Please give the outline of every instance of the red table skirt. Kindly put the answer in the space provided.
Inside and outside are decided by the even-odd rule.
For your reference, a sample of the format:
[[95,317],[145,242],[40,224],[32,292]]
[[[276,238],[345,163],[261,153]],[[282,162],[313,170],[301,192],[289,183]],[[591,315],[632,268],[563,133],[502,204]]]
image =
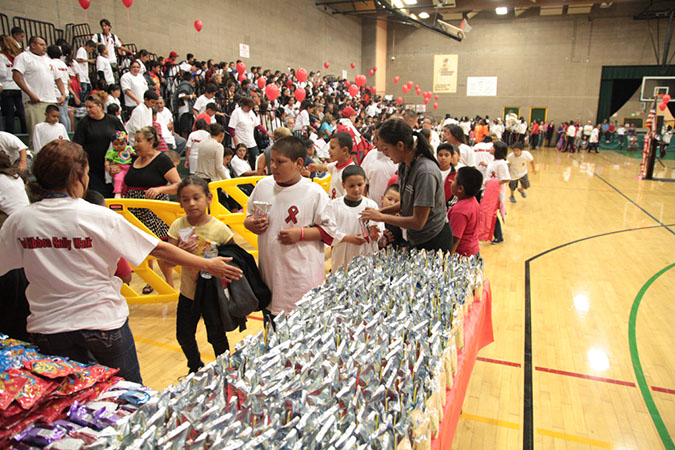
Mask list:
[[464,322],[464,352],[458,352],[457,361],[457,371],[453,379],[453,388],[446,390],[446,401],[443,418],[440,424],[438,437],[432,440],[430,449],[447,449],[451,447],[461,411],[463,402],[478,352],[481,349],[494,341],[491,314],[491,293],[490,282],[486,280],[483,287],[483,294],[481,300],[476,299],[470,309],[469,313]]

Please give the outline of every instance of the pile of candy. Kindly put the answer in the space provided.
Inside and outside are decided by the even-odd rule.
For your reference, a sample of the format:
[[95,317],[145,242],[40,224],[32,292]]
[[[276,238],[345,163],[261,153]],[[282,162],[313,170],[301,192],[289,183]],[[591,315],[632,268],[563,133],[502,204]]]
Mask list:
[[221,355],[215,362],[166,390],[142,407],[118,428],[119,434],[96,442],[103,448],[357,448],[361,449],[428,448],[442,418],[447,388],[452,386],[458,352],[463,346],[463,318],[482,283],[482,260],[434,253],[382,251],[378,254],[353,260],[348,271],[331,274],[322,286],[306,294],[292,314],[277,317],[274,331],[269,327],[241,342],[234,353]]
[[113,375],[119,370],[99,365],[86,365],[59,357],[45,356],[37,352],[30,344],[0,335],[0,447],[24,448],[48,446],[53,449],[77,449],[96,441],[103,430],[115,424],[125,416],[132,414],[138,407],[150,399],[150,391],[137,384],[127,382]]

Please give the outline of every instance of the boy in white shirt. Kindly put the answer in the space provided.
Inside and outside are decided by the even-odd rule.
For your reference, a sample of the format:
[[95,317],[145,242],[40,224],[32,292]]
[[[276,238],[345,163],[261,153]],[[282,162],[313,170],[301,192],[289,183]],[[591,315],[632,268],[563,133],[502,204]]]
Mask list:
[[[294,136],[288,136],[275,142],[271,150],[272,176],[260,180],[249,198],[245,227],[258,236],[259,260],[260,271],[263,279],[272,292],[272,300],[265,313],[266,322],[282,312],[290,313],[305,293],[321,284],[325,275],[323,240],[333,241],[324,229],[335,229],[335,224],[327,212],[329,200],[324,190],[317,184],[300,175],[307,156],[306,148],[302,140]],[[266,214],[257,208],[260,201],[271,204]]]
[[102,72],[104,78],[107,85],[111,85],[115,83],[114,75],[108,54],[108,50],[106,46],[102,44],[98,44],[97,49],[98,55],[96,61],[96,72]]
[[365,172],[368,183],[368,197],[376,202],[380,208],[382,198],[387,188],[387,185],[392,176],[396,174],[398,167],[390,158],[377,148],[378,142],[377,134],[375,134],[373,141],[375,148],[367,153],[362,162],[361,166]]
[[378,250],[378,242],[379,236],[384,229],[384,224],[380,222],[366,228],[366,233],[364,237],[364,229],[361,224],[360,213],[366,208],[379,209],[377,203],[370,199],[362,196],[366,189],[366,174],[360,166],[352,165],[345,168],[342,174],[342,183],[346,192],[345,196],[332,200],[329,205],[328,212],[338,228],[329,231],[333,238],[331,256],[331,267],[334,272],[341,269],[346,269],[350,261],[357,256],[375,254]]
[[[528,151],[523,149],[523,143],[515,143],[512,147],[513,152],[508,155],[507,161],[510,177],[509,186],[511,193],[509,199],[512,203],[516,202],[514,194],[517,188],[523,198],[526,198],[525,188],[526,189],[530,188],[527,165],[529,163],[532,169],[532,173],[536,175],[536,168],[534,164],[532,154]],[[521,186],[522,187],[518,188],[519,181]]]
[[620,145],[619,149],[622,150],[624,149],[625,140],[626,128],[623,124],[618,127],[617,132],[619,147]]
[[33,135],[33,149],[35,153],[39,152],[42,147],[53,140],[57,139],[70,140],[65,126],[59,122],[60,115],[60,111],[58,107],[54,105],[47,105],[45,112],[45,121],[37,124],[35,127]]
[[208,124],[202,119],[200,119],[195,122],[195,131],[191,132],[187,140],[185,158],[185,167],[189,170],[190,174],[194,174],[197,167],[198,159],[198,148],[200,143],[210,138],[210,133],[206,130],[209,124]]
[[81,47],[77,50],[76,59],[79,67],[80,83],[81,88],[80,99],[83,103],[85,101],[92,89],[92,87],[89,76],[89,63],[96,63],[96,59],[90,59],[88,54],[93,52],[96,48],[96,44],[93,40],[88,40],[83,47]]
[[317,164],[313,163],[308,165],[309,171],[329,172],[331,176],[331,180],[329,190],[329,195],[331,199],[339,198],[346,194],[342,185],[342,172],[345,167],[354,164],[351,153],[353,145],[352,137],[346,132],[339,132],[334,134],[329,143],[329,150],[330,158],[332,162],[328,164]]

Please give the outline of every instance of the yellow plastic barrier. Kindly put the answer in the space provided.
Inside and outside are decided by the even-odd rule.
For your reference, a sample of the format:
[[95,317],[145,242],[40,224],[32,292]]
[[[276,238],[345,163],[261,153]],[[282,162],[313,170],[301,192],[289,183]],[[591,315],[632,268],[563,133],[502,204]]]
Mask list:
[[[248,196],[239,189],[239,185],[251,184],[255,186],[262,176],[239,178],[210,183],[208,188],[214,196],[210,205],[210,214],[228,226],[251,245],[255,250],[250,252],[253,256],[257,257],[257,236],[246,229],[244,225],[248,201]],[[125,217],[130,223],[149,234],[154,235],[128,208],[147,208],[157,215],[164,222],[169,225],[185,214],[179,203],[153,200],[133,199],[105,199],[109,208]],[[151,269],[148,262],[157,258],[149,256],[139,267],[132,266],[133,271],[154,289],[154,293],[149,295],[142,295],[133,290],[129,285],[123,284],[121,292],[126,299],[128,304],[160,303],[177,301],[179,292],[168,285],[164,279]],[[244,212],[232,213],[218,201],[218,188],[221,189],[242,206]],[[330,174],[314,181],[328,191],[330,183]],[[174,270],[180,273],[180,268],[175,266]]]

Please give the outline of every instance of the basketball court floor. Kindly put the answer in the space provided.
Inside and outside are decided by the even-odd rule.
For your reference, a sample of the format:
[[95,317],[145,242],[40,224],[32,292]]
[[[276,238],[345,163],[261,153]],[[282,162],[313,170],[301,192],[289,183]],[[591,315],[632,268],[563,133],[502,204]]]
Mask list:
[[[480,244],[493,292],[493,317],[495,342],[481,351],[472,376],[452,448],[459,449],[504,449],[530,447],[545,449],[588,448],[645,449],[672,448],[675,431],[675,331],[672,323],[675,311],[675,182],[636,180],[640,161],[607,150],[596,154],[568,154],[548,149],[533,151],[538,170],[525,199],[516,194],[517,204],[509,203],[502,245]],[[130,305],[130,318],[145,384],[161,390],[187,374],[187,367],[175,337],[175,304]],[[229,333],[231,347],[246,335],[258,332],[262,326],[260,315],[254,315],[244,333]],[[205,330],[200,323],[198,339],[205,364],[214,359],[212,348],[207,343]],[[655,177],[675,179],[675,160],[656,165]],[[133,286],[140,290],[141,282],[135,279]]]

